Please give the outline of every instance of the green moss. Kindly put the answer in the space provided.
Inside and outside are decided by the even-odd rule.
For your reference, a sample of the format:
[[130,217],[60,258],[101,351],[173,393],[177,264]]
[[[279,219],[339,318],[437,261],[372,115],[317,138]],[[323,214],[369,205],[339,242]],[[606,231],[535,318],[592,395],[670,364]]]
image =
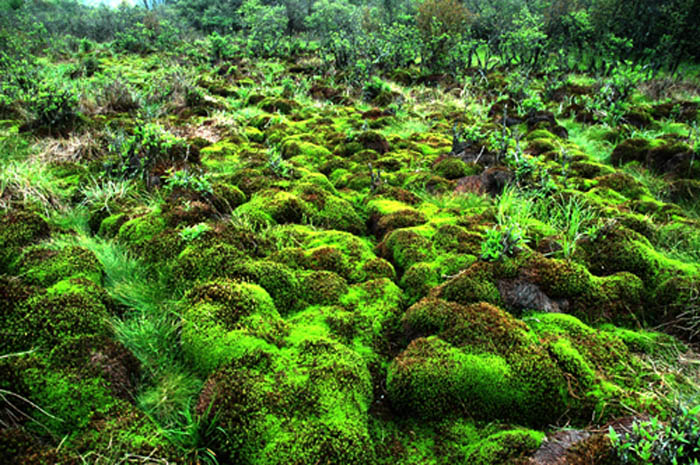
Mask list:
[[26,282],[44,287],[48,287],[63,279],[71,277],[83,277],[97,284],[101,284],[102,278],[102,267],[94,253],[87,249],[75,246],[62,249],[58,251],[39,246],[34,246],[25,250],[13,267],[17,274],[21,274]]
[[212,190],[213,194],[212,203],[218,212],[223,213],[227,213],[246,202],[247,199],[245,194],[236,186],[231,184],[220,182],[212,183]]
[[598,181],[598,186],[612,189],[629,199],[638,199],[644,195],[649,195],[648,190],[640,183],[634,179],[631,175],[617,171],[616,173],[603,176],[595,179]]
[[395,201],[383,200],[372,200],[369,205],[371,228],[376,236],[380,239],[389,233],[397,229],[405,228],[422,225],[428,221],[424,213],[407,206],[399,210],[400,203]]
[[303,219],[312,217],[312,209],[310,205],[295,195],[289,192],[274,190],[267,190],[256,193],[250,201],[242,205],[234,211],[238,214],[245,215],[245,214],[266,219],[270,223],[284,224],[289,223],[302,223]]
[[642,330],[634,330],[616,327],[610,324],[601,326],[601,329],[613,335],[621,340],[631,352],[653,356],[668,360],[673,360],[681,353],[685,352],[687,348],[684,344],[672,336],[667,334]]
[[331,152],[324,147],[308,142],[295,139],[287,139],[282,143],[281,150],[282,156],[286,159],[288,159],[301,156],[313,161],[320,162],[331,156]]
[[266,347],[272,342],[280,341],[285,331],[284,325],[275,307],[272,299],[263,288],[254,284],[223,280],[216,280],[197,286],[186,294],[184,307],[182,337],[183,349],[199,372],[206,375],[224,364],[254,348]]
[[389,367],[387,377],[387,392],[393,406],[399,411],[410,412],[423,418],[438,418],[450,412],[461,412],[480,419],[494,418],[504,413],[504,408],[511,403],[508,381],[510,370],[505,360],[500,356],[488,354],[476,355],[462,352],[436,337],[415,339],[402,354],[397,357]]
[[611,227],[603,230],[592,240],[581,244],[580,250],[590,271],[598,275],[605,275],[622,271],[626,271],[634,274],[641,278],[646,285],[653,288],[659,272],[660,262],[658,255],[654,252],[649,241],[638,233],[622,227]]
[[471,265],[465,270],[435,289],[434,295],[438,297],[465,305],[478,302],[487,302],[496,305],[502,305],[503,303],[500,293],[494,282],[493,271],[488,263],[478,262]]
[[265,134],[257,128],[252,126],[248,126],[244,128],[244,133],[248,140],[252,142],[261,143],[265,142]]
[[262,100],[258,105],[263,111],[270,113],[274,113],[278,112],[286,115],[291,113],[292,111],[300,108],[300,105],[296,102],[292,100],[281,98],[271,97],[267,97]]
[[398,327],[400,317],[404,303],[404,297],[399,287],[391,281],[385,278],[365,282],[351,286],[346,294],[340,297],[339,304],[353,316],[353,327],[351,332],[353,348],[367,359],[377,362],[378,354],[388,353],[391,349],[391,342]]
[[126,245],[133,250],[139,250],[147,241],[151,239],[157,234],[166,228],[165,220],[160,216],[158,210],[151,213],[131,219],[123,224],[119,229],[117,236],[117,240]]
[[524,253],[518,259],[522,264],[521,273],[526,274],[529,281],[537,285],[551,298],[555,299],[580,297],[584,299],[589,296],[596,293],[595,283],[592,276],[585,267],[575,262],[548,258],[536,253]]
[[226,275],[226,271],[230,266],[248,258],[240,247],[224,243],[217,243],[213,245],[203,242],[187,245],[183,250],[176,258],[172,267],[172,272],[175,280],[180,283],[184,283],[189,281],[206,280],[216,277],[221,277]]
[[305,299],[309,304],[318,305],[332,304],[336,303],[341,296],[346,293],[348,288],[347,283],[343,278],[335,273],[328,271],[317,271],[311,273],[304,278],[302,283]]
[[480,254],[481,250],[481,244],[483,241],[483,236],[477,233],[468,231],[462,227],[448,224],[439,227],[432,239],[436,250],[448,252],[475,254]]
[[0,314],[0,327],[2,327],[2,318],[3,318],[12,314],[14,308],[22,302],[26,300],[39,291],[39,289],[32,286],[29,286],[19,278],[6,275],[0,273],[0,304],[5,311],[3,314]]
[[91,280],[85,278],[84,276],[79,275],[60,280],[45,290],[47,296],[58,296],[68,294],[82,294],[92,299],[96,302],[101,302],[110,313],[114,313],[116,309],[114,302],[105,289],[100,285]]
[[70,436],[80,432],[90,426],[92,422],[110,415],[119,404],[104,385],[103,379],[97,378],[82,378],[65,371],[53,371],[47,372],[41,369],[29,369],[24,373],[25,383],[30,387],[29,398],[34,399],[41,405],[44,411],[51,413],[51,417],[37,412],[40,421],[56,434]]
[[589,388],[595,384],[596,374],[582,354],[574,347],[569,339],[563,338],[558,338],[549,344],[547,347],[550,353],[557,363],[560,368],[567,373],[573,375],[575,382],[583,388]]
[[619,166],[633,161],[644,162],[651,146],[650,142],[645,139],[637,138],[632,139],[628,139],[617,145],[610,156],[610,160],[612,164]]
[[537,431],[522,429],[516,429],[503,431],[493,434],[469,447],[469,451],[465,458],[465,463],[477,465],[497,465],[509,463],[514,460],[527,456],[537,449],[545,438],[545,434]]
[[111,327],[108,322],[109,314],[103,303],[89,293],[76,291],[57,294],[40,294],[29,298],[17,306],[11,314],[5,316],[4,324],[2,330],[2,341],[0,349],[4,354],[39,347],[49,348],[59,344],[66,340],[84,337],[108,338],[111,333]]
[[533,154],[538,155],[558,150],[559,146],[554,143],[551,139],[547,139],[541,138],[539,139],[530,140],[528,144],[528,151]]
[[336,196],[331,195],[326,198],[318,212],[313,215],[312,219],[314,223],[326,228],[344,231],[360,236],[366,234],[365,222],[349,202]]
[[428,297],[411,306],[402,317],[402,325],[408,337],[437,335],[442,339],[457,347],[470,346],[474,351],[502,354],[508,354],[518,347],[526,345],[530,342],[526,333],[527,328],[523,323],[496,307],[483,302],[469,305],[462,305],[440,299]]
[[540,337],[548,342],[551,351],[561,369],[570,374],[577,383],[570,385],[578,394],[583,412],[589,410],[600,416],[620,415],[620,410],[612,406],[622,402],[642,408],[649,408],[649,399],[639,392],[646,381],[641,380],[639,374],[642,369],[635,357],[632,356],[623,341],[612,332],[595,330],[574,317],[562,314],[537,314],[528,319],[528,324]]
[[549,131],[545,129],[537,129],[530,132],[526,135],[525,139],[529,141],[541,139],[557,140],[556,136]]
[[642,279],[633,274],[626,272],[622,272],[594,280],[599,286],[600,295],[598,302],[599,312],[589,312],[589,317],[594,321],[600,316],[610,321],[621,322],[632,322],[647,318],[645,306],[649,293],[645,288]]
[[332,247],[319,247],[309,251],[306,260],[307,266],[314,270],[323,270],[333,272],[348,280],[354,271],[350,264],[348,258],[339,249]]
[[128,216],[123,213],[116,213],[106,217],[100,222],[98,234],[100,237],[107,238],[112,238],[116,236],[119,230],[124,223],[128,220]]
[[19,253],[22,247],[39,240],[47,236],[49,232],[49,227],[45,220],[35,213],[21,209],[13,209],[12,211],[6,212],[0,216],[0,273],[6,270],[7,266],[14,260]]
[[409,229],[397,229],[388,234],[378,247],[382,256],[392,262],[398,269],[405,270],[409,268],[416,263],[421,262],[430,262],[434,257],[434,252],[430,241],[416,232]]
[[365,418],[372,392],[369,373],[359,357],[350,350],[327,339],[302,336],[291,336],[287,347],[280,350],[255,349],[211,376],[202,392],[199,403],[202,409],[213,402],[211,413],[217,423],[226,433],[217,437],[213,448],[220,459],[235,463],[247,463],[264,465],[294,463],[306,464],[321,463],[338,464],[343,463],[356,464],[373,463],[374,459]]
[[346,232],[340,231],[320,231],[310,234],[304,243],[306,250],[306,265],[314,269],[323,269],[336,272],[352,282],[359,282],[366,278],[363,272],[363,267],[366,262],[376,258],[369,243],[365,240]]
[[295,274],[285,265],[269,261],[242,261],[233,264],[225,269],[221,275],[229,278],[245,280],[259,285],[269,293],[280,313],[285,314],[299,308],[302,291],[301,286]]
[[426,191],[432,194],[442,194],[454,191],[454,182],[428,172],[418,172],[407,176],[404,182],[403,187],[406,189],[417,192]]
[[433,168],[436,174],[446,179],[451,180],[457,179],[471,174],[467,164],[461,159],[453,157],[448,157],[435,164]]
[[438,284],[438,275],[434,267],[427,263],[416,263],[409,268],[403,275],[401,279],[400,286],[404,290],[407,302],[409,305],[414,303],[423,297],[427,295],[431,288]]
[[361,271],[366,278],[366,279],[371,280],[375,279],[386,278],[392,281],[396,279],[396,273],[391,263],[384,259],[380,258],[375,258],[363,263]]
[[378,132],[374,131],[366,131],[356,135],[353,140],[361,145],[365,149],[373,150],[380,154],[384,154],[390,150],[390,145],[386,138]]

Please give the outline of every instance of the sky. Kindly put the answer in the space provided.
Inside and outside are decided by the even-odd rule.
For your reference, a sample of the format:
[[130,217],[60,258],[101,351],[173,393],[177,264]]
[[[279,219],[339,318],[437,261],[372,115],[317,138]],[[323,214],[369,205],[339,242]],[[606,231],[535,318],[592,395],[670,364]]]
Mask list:
[[82,0],[85,4],[98,6],[103,3],[109,6],[114,7],[118,6],[122,1],[124,1],[129,4],[133,4],[135,0]]

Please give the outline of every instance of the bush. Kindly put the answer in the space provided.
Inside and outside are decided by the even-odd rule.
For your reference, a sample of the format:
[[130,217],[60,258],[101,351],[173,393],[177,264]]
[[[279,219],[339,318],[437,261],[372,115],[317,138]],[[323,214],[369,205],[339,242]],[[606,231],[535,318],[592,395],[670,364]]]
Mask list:
[[165,181],[165,187],[166,191],[171,192],[176,189],[189,189],[204,195],[205,194],[213,195],[213,190],[211,182],[208,175],[199,176],[186,170],[180,170],[172,173]]
[[609,435],[618,459],[623,464],[643,464],[652,463],[660,465],[694,465],[700,462],[700,405],[690,409],[680,404],[670,416],[670,421],[662,422],[656,416],[644,421],[635,421],[632,427],[632,433],[619,434],[610,426]]
[[78,100],[77,96],[70,90],[66,88],[61,89],[56,87],[51,83],[40,85],[35,94],[30,96],[27,102],[28,110],[30,115],[28,123],[26,127],[30,129],[39,129],[46,130],[49,134],[66,132],[72,129],[75,125],[78,119],[78,111],[77,113]]
[[332,56],[336,67],[343,68],[355,63],[358,51],[357,44],[360,20],[358,7],[345,0],[319,0],[315,5],[314,11],[306,20],[306,25],[315,36],[320,39],[322,50]]
[[100,82],[99,86],[96,90],[96,101],[103,111],[110,112],[128,112],[136,110],[140,107],[138,96],[124,78],[119,75],[105,82]]
[[499,260],[504,256],[512,256],[516,254],[525,243],[522,233],[517,225],[512,225],[505,229],[491,229],[487,230],[486,237],[482,244],[482,258],[486,260]]
[[165,20],[156,21],[153,17],[147,16],[143,22],[137,22],[133,27],[122,32],[116,32],[113,44],[116,50],[120,51],[143,54],[159,50],[164,50],[173,46],[178,40],[178,31],[169,21]]
[[239,52],[239,46],[235,41],[233,36],[229,35],[219,35],[216,31],[209,36],[209,48],[212,61],[217,62],[221,60],[229,59],[235,57]]
[[459,42],[472,16],[471,12],[461,3],[456,0],[426,0],[419,6],[416,16],[417,27],[424,42],[424,61],[430,69],[437,70],[442,64],[449,49]]
[[117,135],[110,145],[110,149],[115,153],[116,159],[107,165],[106,170],[108,175],[125,179],[142,178],[150,188],[154,183],[154,170],[159,165],[162,169],[164,164],[182,164],[190,161],[197,161],[195,157],[191,160],[189,147],[184,140],[177,137],[166,131],[158,125],[154,124],[135,127],[133,136],[126,136],[122,134]]
[[274,6],[263,5],[259,0],[245,0],[238,11],[241,16],[247,34],[247,47],[249,52],[258,56],[274,56],[280,45],[284,34],[287,29],[287,18],[284,7],[280,5]]

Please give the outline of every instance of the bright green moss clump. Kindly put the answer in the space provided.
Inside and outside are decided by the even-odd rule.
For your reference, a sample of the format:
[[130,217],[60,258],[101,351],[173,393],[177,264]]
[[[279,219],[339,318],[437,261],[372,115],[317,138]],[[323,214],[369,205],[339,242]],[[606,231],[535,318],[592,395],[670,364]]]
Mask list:
[[49,232],[48,224],[38,214],[25,210],[19,209],[15,209],[0,215],[0,273],[6,270],[6,268],[15,258],[19,253],[22,247],[47,236]]
[[544,433],[523,429],[515,429],[499,432],[491,435],[470,447],[465,459],[465,463],[477,465],[494,465],[508,463],[513,460],[517,459],[534,451],[539,447],[545,437]]
[[512,402],[509,382],[510,370],[506,362],[502,357],[491,354],[472,354],[466,353],[435,337],[415,339],[402,354],[393,361],[388,371],[387,382],[388,394],[395,408],[400,411],[408,411],[425,418],[438,418],[446,414],[457,410],[467,415],[482,419],[494,418],[504,413],[505,408]]
[[378,247],[382,256],[393,263],[395,267],[401,270],[406,270],[416,263],[421,262],[430,262],[434,257],[434,250],[430,241],[416,232],[409,229],[397,229],[386,236],[382,242]]
[[96,284],[101,284],[102,278],[102,267],[93,252],[81,247],[69,247],[58,250],[38,246],[26,249],[17,262],[13,266],[13,271],[22,276],[26,282],[44,287],[48,287],[65,278],[72,277],[82,277],[91,281]]
[[68,339],[87,337],[107,337],[112,333],[108,320],[109,315],[103,303],[87,293],[81,292],[67,292],[53,295],[40,294],[32,297],[19,304],[10,315],[6,316],[2,331],[3,335],[0,349],[4,353],[27,350],[37,346],[48,348],[52,347]]
[[284,349],[251,349],[244,358],[240,358],[213,374],[206,383],[199,400],[198,411],[209,411],[226,434],[219,436],[214,447],[218,458],[235,463],[245,463],[265,465],[295,463],[309,465],[320,463],[331,464],[373,464],[375,459],[369,437],[366,416],[372,393],[369,373],[362,361],[353,351],[326,339],[316,339],[309,336],[291,340]]
[[244,348],[246,341],[257,340],[261,345],[266,345],[265,341],[274,342],[284,333],[284,325],[270,296],[265,290],[254,284],[225,280],[217,280],[200,285],[188,292],[185,298],[182,335],[183,349],[199,372],[207,374],[229,361]]

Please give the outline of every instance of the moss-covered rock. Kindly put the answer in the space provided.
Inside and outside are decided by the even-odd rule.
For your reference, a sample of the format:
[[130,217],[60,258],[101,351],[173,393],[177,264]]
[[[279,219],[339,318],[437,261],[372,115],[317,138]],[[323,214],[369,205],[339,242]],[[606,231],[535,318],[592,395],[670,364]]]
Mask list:
[[651,147],[651,144],[647,139],[635,138],[633,139],[627,139],[616,146],[611,155],[610,160],[614,165],[619,166],[634,161],[645,163],[647,153]]
[[453,157],[448,157],[435,164],[433,168],[438,175],[446,179],[451,180],[457,179],[474,173],[470,171],[468,165],[461,159]]
[[517,463],[519,459],[525,457],[537,449],[544,439],[544,434],[537,431],[522,429],[513,429],[495,433],[485,438],[470,446],[465,459],[467,463],[478,465],[491,465]]
[[315,271],[303,278],[302,284],[304,291],[305,300],[312,305],[325,305],[337,303],[340,297],[347,292],[348,287],[347,283],[342,277],[335,273],[330,271]]
[[271,113],[279,112],[283,114],[289,114],[293,111],[300,108],[300,105],[296,102],[292,100],[280,98],[271,97],[267,97],[262,99],[257,105],[264,111]]
[[261,260],[263,261],[240,261],[229,266],[221,275],[228,278],[244,280],[257,284],[267,291],[272,298],[279,312],[285,314],[299,308],[302,291],[300,283],[295,274],[287,266],[271,261]]
[[397,229],[386,236],[382,242],[378,245],[378,250],[382,257],[392,262],[397,269],[406,270],[416,263],[421,262],[430,262],[434,256],[434,253],[431,242],[423,236],[410,229]]
[[371,399],[371,387],[369,373],[361,361],[353,352],[339,344],[322,339],[303,338],[284,350],[252,349],[245,358],[239,359],[210,376],[199,399],[198,411],[210,414],[226,434],[218,436],[214,449],[219,457],[230,461],[266,465],[289,463],[310,464],[318,463],[337,464],[370,464],[375,462],[364,417]]
[[113,333],[108,320],[109,314],[102,301],[89,293],[76,288],[68,292],[34,295],[16,306],[11,314],[5,316],[2,332],[3,343],[0,349],[5,353],[27,350],[37,346],[48,348],[58,345],[68,340],[82,339],[88,344],[92,344],[92,338],[107,338]]
[[39,246],[26,248],[12,268],[14,272],[21,275],[27,283],[44,287],[48,287],[63,279],[71,277],[82,277],[100,285],[102,278],[102,266],[93,252],[82,247],[74,246],[57,250]]
[[0,272],[5,271],[7,267],[17,256],[22,248],[45,237],[49,234],[49,227],[45,220],[38,214],[24,209],[13,209],[0,215]]
[[477,262],[465,270],[432,291],[431,294],[436,297],[466,305],[479,302],[487,302],[496,305],[503,305],[503,301],[496,285],[492,268],[489,264],[482,262]]
[[122,224],[117,235],[117,240],[125,245],[135,251],[139,251],[144,244],[166,228],[166,223],[164,218],[160,215],[160,211],[155,211],[130,219]]
[[384,136],[378,132],[374,131],[366,131],[356,135],[353,140],[361,145],[363,148],[373,150],[380,154],[384,154],[390,150],[390,144]]
[[429,293],[428,292],[438,284],[438,274],[434,267],[428,263],[421,262],[413,265],[403,274],[400,283],[401,288],[404,290],[408,304],[412,304]]
[[235,210],[237,214],[247,214],[254,218],[258,218],[262,223],[281,224],[294,223],[301,224],[304,219],[312,217],[312,210],[309,204],[290,192],[275,190],[266,190],[257,193],[252,197],[250,201],[242,205]]
[[262,345],[280,341],[285,332],[284,324],[269,294],[260,285],[221,279],[196,286],[185,295],[183,319],[182,342],[185,353],[193,362],[200,373],[207,374],[230,361],[244,349],[243,344],[249,340],[259,340]]
[[425,418],[438,418],[448,413],[457,411],[481,419],[494,418],[504,413],[502,409],[511,402],[508,398],[510,394],[507,379],[510,375],[510,370],[505,360],[500,356],[489,354],[472,354],[466,353],[435,337],[414,339],[406,350],[394,360],[388,370],[387,383],[387,391],[393,406],[399,411],[410,412]]

